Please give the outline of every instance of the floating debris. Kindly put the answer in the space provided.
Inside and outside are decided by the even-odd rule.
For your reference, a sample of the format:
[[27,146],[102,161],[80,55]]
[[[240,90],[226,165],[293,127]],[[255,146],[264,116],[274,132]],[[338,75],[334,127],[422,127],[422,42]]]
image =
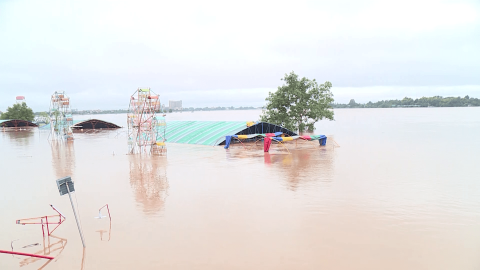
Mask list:
[[27,248],[40,245],[39,243],[35,243],[33,244],[32,244],[22,247],[23,248]]

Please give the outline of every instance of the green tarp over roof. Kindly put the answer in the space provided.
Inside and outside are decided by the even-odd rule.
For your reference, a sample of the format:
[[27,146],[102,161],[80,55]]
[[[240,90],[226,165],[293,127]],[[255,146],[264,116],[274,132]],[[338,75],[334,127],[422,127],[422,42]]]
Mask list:
[[166,131],[165,135],[167,142],[174,143],[179,143],[194,144],[215,146],[225,140],[225,136],[234,134],[246,128],[246,121],[167,121]]

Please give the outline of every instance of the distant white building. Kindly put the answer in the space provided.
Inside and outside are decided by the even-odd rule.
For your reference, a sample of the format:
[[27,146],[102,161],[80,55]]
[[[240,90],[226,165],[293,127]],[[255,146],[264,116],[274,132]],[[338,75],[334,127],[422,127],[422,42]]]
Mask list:
[[182,110],[182,100],[177,101],[169,100],[169,109],[174,110]]
[[23,96],[17,96],[16,98],[16,102],[17,104],[21,104],[25,102],[25,97]]

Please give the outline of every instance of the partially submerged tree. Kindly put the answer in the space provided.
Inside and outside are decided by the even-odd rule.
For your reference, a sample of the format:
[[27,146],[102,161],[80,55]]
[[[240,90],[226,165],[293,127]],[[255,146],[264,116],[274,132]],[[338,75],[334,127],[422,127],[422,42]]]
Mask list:
[[10,119],[30,121],[31,123],[34,119],[34,114],[31,108],[29,108],[24,102],[21,104],[15,104],[11,107],[8,107],[7,111],[1,114],[0,119],[5,120]]
[[267,122],[282,126],[288,129],[301,132],[308,130],[313,132],[315,123],[323,119],[334,120],[334,113],[330,105],[334,100],[331,91],[332,84],[327,81],[323,84],[318,84],[315,79],[311,80],[304,77],[300,79],[293,71],[289,74],[286,74],[282,80],[286,83],[279,87],[276,92],[270,92],[266,99],[267,103],[266,107],[261,116],[261,121]]

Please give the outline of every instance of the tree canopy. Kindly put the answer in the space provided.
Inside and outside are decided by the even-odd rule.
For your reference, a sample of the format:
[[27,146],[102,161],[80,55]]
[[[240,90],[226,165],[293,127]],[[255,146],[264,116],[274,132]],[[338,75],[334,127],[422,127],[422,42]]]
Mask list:
[[267,103],[266,107],[261,116],[261,121],[267,122],[282,126],[290,130],[302,132],[308,130],[313,132],[315,123],[323,119],[334,120],[334,113],[331,109],[331,105],[334,100],[331,91],[332,84],[327,81],[323,84],[318,84],[315,79],[311,80],[304,77],[300,79],[299,76],[292,71],[290,74],[286,74],[282,80],[286,83],[278,88],[276,92],[269,92],[269,96],[266,99]]
[[9,119],[22,120],[28,121],[32,122],[34,119],[34,114],[31,108],[29,108],[24,102],[21,104],[15,104],[11,107],[8,107],[6,112],[5,112],[0,115],[0,119],[5,120]]

